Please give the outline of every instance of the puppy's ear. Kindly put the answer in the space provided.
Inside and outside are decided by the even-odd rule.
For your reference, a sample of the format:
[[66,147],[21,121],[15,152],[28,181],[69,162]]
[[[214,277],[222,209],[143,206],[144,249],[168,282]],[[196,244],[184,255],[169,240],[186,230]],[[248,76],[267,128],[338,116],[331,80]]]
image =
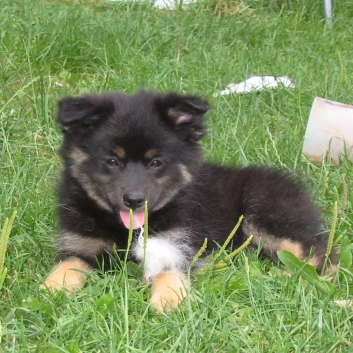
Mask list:
[[164,96],[158,103],[159,107],[162,111],[163,118],[170,124],[171,124],[180,137],[185,140],[196,141],[200,140],[206,133],[206,129],[204,125],[204,115],[210,108],[208,102],[196,96],[181,96],[175,93],[171,93]]
[[58,122],[64,131],[72,130],[76,127],[90,127],[102,121],[107,115],[113,111],[113,102],[103,96],[95,95],[87,95],[82,97],[67,97],[59,101]]

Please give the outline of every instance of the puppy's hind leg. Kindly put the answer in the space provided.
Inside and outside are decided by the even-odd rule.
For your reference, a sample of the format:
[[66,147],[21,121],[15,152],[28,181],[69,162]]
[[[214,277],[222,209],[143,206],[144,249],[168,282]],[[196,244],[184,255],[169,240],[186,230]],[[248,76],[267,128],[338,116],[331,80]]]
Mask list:
[[[246,236],[253,235],[252,243],[252,247],[259,248],[261,249],[261,254],[275,260],[277,259],[277,251],[284,250],[290,252],[303,262],[307,262],[311,265],[316,267],[318,274],[322,272],[324,266],[327,246],[327,241],[325,237],[320,234],[316,236],[309,234],[305,237],[295,236],[288,238],[281,236],[276,236],[267,231],[256,226],[251,222],[245,221],[242,228]],[[327,267],[324,269],[326,274],[334,272],[337,266],[337,257],[333,248],[328,258]],[[305,235],[304,232],[299,235]]]
[[[262,254],[275,259],[278,251],[283,250],[291,252],[302,261],[306,261],[317,268],[317,272],[320,273],[325,264],[326,251],[328,244],[327,233],[319,209],[312,201],[309,195],[296,178],[282,171],[260,168],[247,169],[249,174],[245,203],[244,221],[242,228],[246,236],[254,234],[253,245],[261,246]],[[328,264],[335,265],[337,261],[334,249],[330,255]]]

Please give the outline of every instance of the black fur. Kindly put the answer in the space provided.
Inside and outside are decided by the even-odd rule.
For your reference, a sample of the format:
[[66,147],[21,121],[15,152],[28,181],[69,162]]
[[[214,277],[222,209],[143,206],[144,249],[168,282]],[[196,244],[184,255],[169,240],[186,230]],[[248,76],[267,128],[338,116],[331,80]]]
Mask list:
[[[80,98],[67,97],[60,101],[58,121],[65,136],[60,152],[64,162],[64,168],[59,195],[59,217],[61,230],[59,240],[61,261],[71,257],[78,257],[95,267],[97,258],[104,258],[113,248],[113,243],[120,249],[126,248],[128,231],[120,219],[119,210],[128,211],[125,198],[137,195],[148,201],[150,236],[157,237],[167,231],[177,229],[185,229],[187,236],[179,242],[185,242],[190,250],[185,256],[189,261],[202,245],[204,239],[208,238],[208,254],[226,239],[242,214],[245,220],[233,240],[233,246],[238,246],[252,233],[254,238],[253,246],[261,245],[263,255],[275,258],[277,250],[283,249],[283,239],[299,246],[303,249],[301,258],[305,259],[313,249],[318,269],[322,267],[327,244],[326,235],[319,213],[305,191],[284,172],[266,167],[229,168],[203,163],[201,145],[197,142],[205,135],[204,114],[209,108],[208,103],[197,97],[141,91],[136,94],[108,93],[100,95],[87,95]],[[143,207],[133,202],[135,211],[142,211]],[[331,262],[336,263],[335,253],[331,253]]]

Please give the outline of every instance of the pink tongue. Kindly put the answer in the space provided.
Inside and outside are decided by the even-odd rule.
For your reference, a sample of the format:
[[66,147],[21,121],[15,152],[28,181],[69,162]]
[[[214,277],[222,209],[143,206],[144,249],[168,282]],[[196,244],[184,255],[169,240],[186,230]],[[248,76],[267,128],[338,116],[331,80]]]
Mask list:
[[[144,222],[144,212],[134,212],[133,215],[133,229],[137,229],[143,226]],[[120,211],[120,216],[123,223],[126,228],[129,229],[130,227],[130,216],[129,212],[124,211]]]

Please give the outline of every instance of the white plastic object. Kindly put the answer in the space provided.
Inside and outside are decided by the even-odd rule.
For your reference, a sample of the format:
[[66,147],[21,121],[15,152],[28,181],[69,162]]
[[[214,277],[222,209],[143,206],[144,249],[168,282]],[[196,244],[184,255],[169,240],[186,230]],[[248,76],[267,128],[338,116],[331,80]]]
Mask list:
[[332,0],[323,0],[324,13],[326,21],[326,24],[330,25],[331,24],[332,24],[333,11],[332,10]]
[[[154,7],[161,9],[171,9],[171,10],[181,6],[190,4],[196,2],[196,0],[156,0],[152,1]],[[106,1],[113,2],[122,2],[125,0],[108,0]]]
[[234,93],[247,93],[259,91],[266,89],[271,89],[276,88],[280,86],[280,83],[284,87],[291,88],[295,88],[292,79],[286,76],[275,77],[273,76],[263,75],[265,76],[253,76],[242,82],[235,84],[229,84],[227,88],[220,92],[213,95],[215,97],[222,95],[228,95]]
[[320,164],[326,158],[336,164],[339,164],[340,158],[345,156],[353,161],[353,106],[316,97],[313,103],[310,114],[304,139],[303,150],[303,154],[311,161],[316,164]]

